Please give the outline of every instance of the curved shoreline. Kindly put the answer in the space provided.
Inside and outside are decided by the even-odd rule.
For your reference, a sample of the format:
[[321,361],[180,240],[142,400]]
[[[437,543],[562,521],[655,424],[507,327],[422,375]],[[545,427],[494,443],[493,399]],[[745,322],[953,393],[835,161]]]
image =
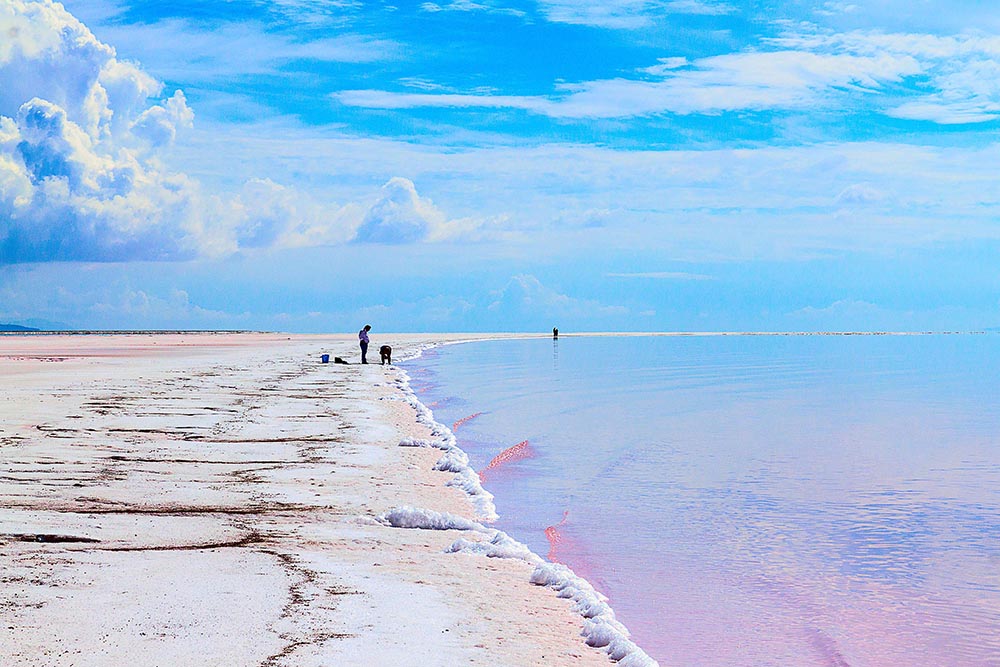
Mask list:
[[[459,529],[474,534],[473,540],[462,536],[449,547],[451,553],[468,552],[491,558],[519,559],[535,567],[530,578],[531,583],[553,589],[561,597],[573,600],[573,610],[583,618],[582,636],[588,646],[604,650],[610,659],[625,667],[659,667],[658,663],[630,639],[629,630],[618,621],[605,596],[566,565],[550,562],[504,532],[459,517],[407,507],[400,507],[381,514],[379,520],[386,525],[400,528]],[[466,492],[479,520],[488,523],[498,518],[492,495],[482,487],[479,475],[469,464],[467,455],[459,446],[452,430],[434,419],[433,411],[422,403],[410,386],[410,375],[403,369],[395,369],[401,378],[396,381],[397,388],[417,413],[417,419],[430,428],[437,441],[401,440],[400,446],[435,447],[446,452],[434,469],[451,471],[457,476],[447,484],[461,488]],[[438,344],[433,343],[422,346],[401,360],[408,361],[419,358],[424,351],[445,344],[454,344],[479,341],[464,340]]]
[[[562,598],[530,582],[535,567],[524,559],[483,557],[484,550],[503,547],[495,533],[477,531],[468,494],[452,484],[454,472],[434,469],[443,452],[431,448],[398,446],[406,438],[431,441],[435,436],[392,382],[400,376],[389,367],[319,364],[320,352],[357,358],[354,336],[178,335],[3,337],[0,341],[0,373],[9,387],[0,406],[0,447],[9,471],[0,482],[0,567],[8,577],[7,623],[0,629],[0,653],[11,667],[47,665],[56,646],[79,667],[186,665],[190,667],[295,667],[319,664],[363,664],[403,666],[546,667],[551,664],[596,667],[607,663],[606,653],[587,648],[579,634],[586,621]],[[405,531],[387,526],[392,510],[408,504],[425,508],[423,516],[467,517],[466,524]],[[455,336],[384,336],[401,353],[424,344],[467,338]],[[456,450],[450,463],[462,463]]]

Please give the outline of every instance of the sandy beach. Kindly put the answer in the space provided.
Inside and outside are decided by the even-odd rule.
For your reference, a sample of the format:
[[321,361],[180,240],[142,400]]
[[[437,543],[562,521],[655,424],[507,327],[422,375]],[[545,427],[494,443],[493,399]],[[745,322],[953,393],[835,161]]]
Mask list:
[[[586,621],[573,601],[530,581],[537,566],[521,558],[490,558],[472,548],[451,552],[456,541],[483,543],[489,531],[399,528],[385,513],[406,506],[469,522],[484,518],[466,492],[454,484],[455,472],[435,470],[443,451],[431,446],[400,446],[401,441],[421,444],[439,437],[400,388],[401,371],[388,366],[319,364],[320,353],[358,360],[354,336],[318,337],[263,334],[164,334],[156,335],[24,335],[0,337],[0,375],[5,389],[0,400],[0,570],[2,578],[0,652],[3,666],[184,665],[609,665],[608,648],[589,648],[581,634]],[[460,337],[392,336],[396,360],[426,344]]]

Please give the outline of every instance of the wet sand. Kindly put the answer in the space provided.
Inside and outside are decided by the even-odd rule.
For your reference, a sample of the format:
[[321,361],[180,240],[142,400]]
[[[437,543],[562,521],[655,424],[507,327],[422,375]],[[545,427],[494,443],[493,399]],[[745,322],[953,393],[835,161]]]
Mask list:
[[[445,551],[467,531],[390,528],[375,521],[386,509],[407,505],[473,518],[473,508],[464,492],[446,485],[452,474],[432,470],[440,450],[397,446],[402,438],[431,436],[394,384],[396,370],[380,366],[319,364],[320,353],[357,360],[355,337],[315,337],[260,334],[0,336],[0,578],[0,663],[6,666],[171,665],[609,665],[605,652],[586,646],[579,634],[584,621],[555,591],[529,583],[533,567],[524,561]],[[373,347],[391,341],[397,360],[422,343],[461,336],[373,336]]]

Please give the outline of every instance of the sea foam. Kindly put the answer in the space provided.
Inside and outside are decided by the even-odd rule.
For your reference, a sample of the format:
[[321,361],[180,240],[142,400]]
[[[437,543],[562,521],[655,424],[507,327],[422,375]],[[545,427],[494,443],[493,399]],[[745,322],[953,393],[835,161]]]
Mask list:
[[[406,506],[392,508],[376,519],[384,525],[398,528],[466,531],[474,535],[473,539],[459,538],[445,551],[449,553],[467,553],[493,558],[521,559],[535,567],[530,579],[532,584],[553,588],[559,597],[573,600],[573,610],[584,618],[581,634],[589,646],[604,649],[610,658],[624,667],[659,667],[657,663],[632,641],[626,627],[618,621],[606,598],[589,583],[564,565],[546,561],[503,531],[485,526],[482,522],[492,522],[498,518],[492,495],[482,487],[480,477],[470,465],[467,454],[459,447],[452,431],[434,419],[432,411],[421,403],[411,388],[409,374],[399,369],[396,385],[417,414],[417,420],[431,430],[432,440],[405,438],[398,443],[403,447],[433,447],[443,450],[444,454],[435,465],[436,470],[452,472],[456,476],[447,484],[463,489],[469,496],[479,522],[450,514]],[[421,350],[412,356],[420,356]]]
[[472,503],[478,520],[488,522],[495,521],[498,517],[493,500],[493,495],[483,488],[478,473],[470,466],[467,454],[459,447],[452,431],[434,419],[432,411],[420,402],[410,385],[409,375],[400,368],[395,384],[403,395],[406,402],[413,407],[417,415],[417,421],[430,429],[432,440],[405,438],[398,445],[406,447],[434,447],[445,452],[435,465],[435,470],[450,472],[455,475],[447,484],[461,489],[468,495]]
[[376,520],[384,525],[400,528],[436,530],[460,530],[472,533],[471,538],[459,538],[446,549],[446,553],[465,553],[494,558],[520,559],[536,567],[529,578],[532,584],[553,588],[558,596],[572,600],[574,611],[584,618],[581,634],[589,646],[604,649],[611,659],[626,667],[658,667],[658,663],[633,642],[626,627],[617,620],[605,597],[588,582],[575,574],[566,566],[545,561],[526,546],[504,532],[456,515],[402,505],[382,513]]

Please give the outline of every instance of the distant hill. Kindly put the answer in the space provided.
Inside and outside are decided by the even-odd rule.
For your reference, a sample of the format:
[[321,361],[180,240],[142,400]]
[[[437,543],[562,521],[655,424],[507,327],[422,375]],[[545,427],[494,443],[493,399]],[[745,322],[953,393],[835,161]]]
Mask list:
[[48,332],[71,331],[76,329],[65,322],[49,320],[40,318],[26,318],[17,320],[16,322],[0,323],[0,331],[13,332]]

